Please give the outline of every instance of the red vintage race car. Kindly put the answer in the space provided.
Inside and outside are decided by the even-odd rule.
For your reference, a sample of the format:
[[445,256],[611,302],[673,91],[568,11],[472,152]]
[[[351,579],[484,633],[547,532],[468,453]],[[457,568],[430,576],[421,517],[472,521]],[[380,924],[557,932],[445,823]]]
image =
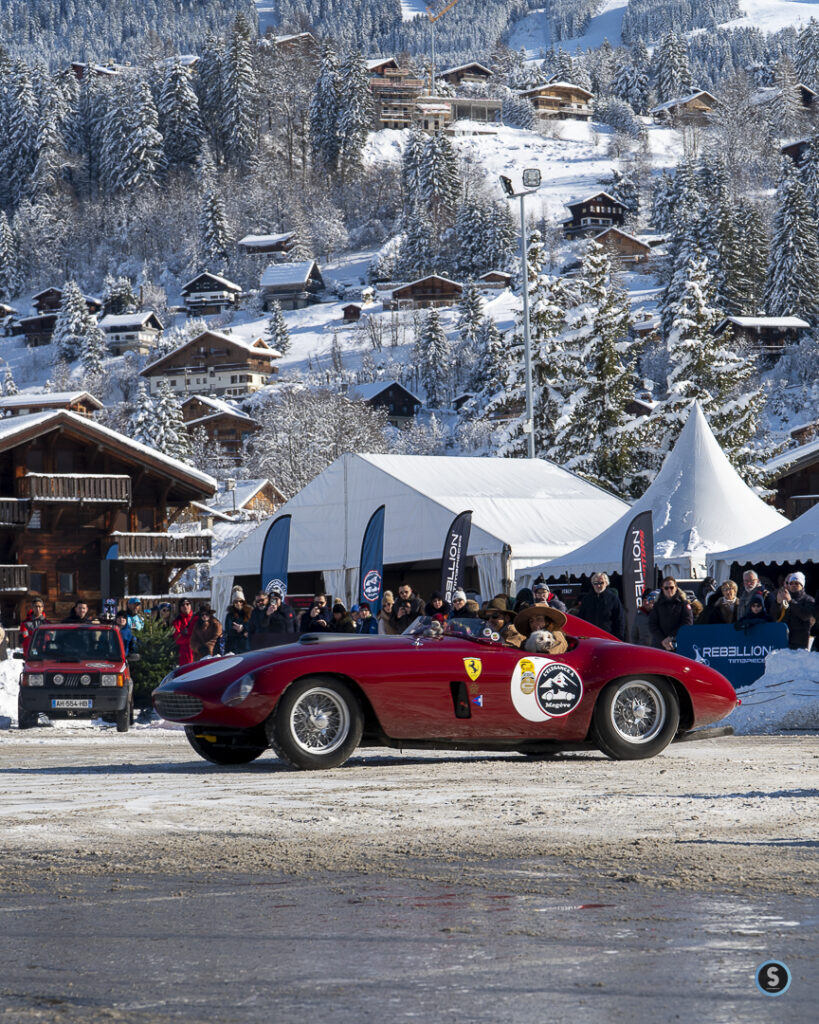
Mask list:
[[507,646],[478,619],[447,622],[443,635],[430,635],[429,620],[420,619],[401,636],[360,636],[340,634],[307,634],[285,646],[210,660],[175,669],[152,694],[155,708],[164,719],[186,723],[186,736],[196,752],[209,761],[223,765],[249,763],[270,747],[287,763],[301,769],[333,768],[345,762],[359,745],[416,748],[517,751],[530,755],[596,747],[614,759],[641,759],[660,753],[677,735],[724,719],[738,703],[731,684],[713,669],[667,651],[623,644],[570,615],[566,630],[570,649],[554,658]]

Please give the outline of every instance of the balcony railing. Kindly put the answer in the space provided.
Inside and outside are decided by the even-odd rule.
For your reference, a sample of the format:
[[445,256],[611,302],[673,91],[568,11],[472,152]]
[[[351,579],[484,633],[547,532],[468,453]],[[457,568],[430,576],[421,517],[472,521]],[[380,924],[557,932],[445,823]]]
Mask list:
[[131,478],[127,475],[89,474],[46,474],[28,473],[20,482],[21,497],[37,502],[59,503],[64,502],[77,502],[101,504],[131,504]]
[[212,551],[212,537],[206,533],[183,535],[163,533],[114,533],[109,536],[110,543],[118,546],[117,558],[124,561],[167,562],[173,564],[206,561],[210,559]]
[[22,526],[27,524],[30,516],[30,503],[27,499],[7,498],[0,498],[0,527],[13,526]]
[[0,565],[0,592],[7,593],[26,593],[29,589],[29,565]]

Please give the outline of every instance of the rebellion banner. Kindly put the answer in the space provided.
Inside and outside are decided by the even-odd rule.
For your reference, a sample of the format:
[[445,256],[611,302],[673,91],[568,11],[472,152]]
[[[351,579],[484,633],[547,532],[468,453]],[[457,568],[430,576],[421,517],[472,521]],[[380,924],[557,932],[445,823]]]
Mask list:
[[642,596],[646,588],[653,589],[655,584],[655,572],[652,510],[648,509],[635,516],[627,530],[623,548],[622,569],[622,586],[626,625],[625,640],[630,643],[636,615],[642,604]]
[[284,600],[287,594],[289,549],[291,515],[283,515],[274,520],[267,532],[262,550],[260,571],[262,590],[269,594],[274,590],[279,590]]
[[465,565],[471,528],[472,510],[461,512],[454,520],[447,533],[442,556],[441,592],[445,601],[451,604],[453,592],[463,588]]
[[381,505],[372,515],[365,530],[362,542],[360,565],[359,604],[362,600],[369,604],[372,616],[377,618],[381,610],[383,595],[383,549],[385,506]]

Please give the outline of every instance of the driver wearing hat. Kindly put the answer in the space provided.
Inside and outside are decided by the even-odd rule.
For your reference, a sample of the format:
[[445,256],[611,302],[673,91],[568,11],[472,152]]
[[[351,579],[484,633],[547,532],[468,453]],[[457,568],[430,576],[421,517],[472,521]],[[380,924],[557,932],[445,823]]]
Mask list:
[[505,644],[520,648],[525,641],[525,637],[518,632],[513,624],[515,613],[509,608],[505,599],[501,597],[495,597],[487,603],[479,613],[481,618],[487,620],[488,625],[498,632]]
[[554,639],[553,643],[547,653],[551,655],[562,654],[568,650],[568,641],[562,631],[567,622],[566,614],[555,608],[545,605],[533,605],[522,610],[514,617],[513,627],[525,640],[533,633],[544,630],[549,631]]

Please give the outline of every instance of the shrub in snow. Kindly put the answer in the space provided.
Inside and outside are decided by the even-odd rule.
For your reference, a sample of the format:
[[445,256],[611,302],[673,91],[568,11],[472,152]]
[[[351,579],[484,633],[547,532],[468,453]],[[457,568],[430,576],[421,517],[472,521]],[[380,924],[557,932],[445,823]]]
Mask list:
[[612,128],[616,131],[632,138],[639,138],[641,130],[641,125],[629,103],[616,97],[611,97],[595,105],[595,120]]

